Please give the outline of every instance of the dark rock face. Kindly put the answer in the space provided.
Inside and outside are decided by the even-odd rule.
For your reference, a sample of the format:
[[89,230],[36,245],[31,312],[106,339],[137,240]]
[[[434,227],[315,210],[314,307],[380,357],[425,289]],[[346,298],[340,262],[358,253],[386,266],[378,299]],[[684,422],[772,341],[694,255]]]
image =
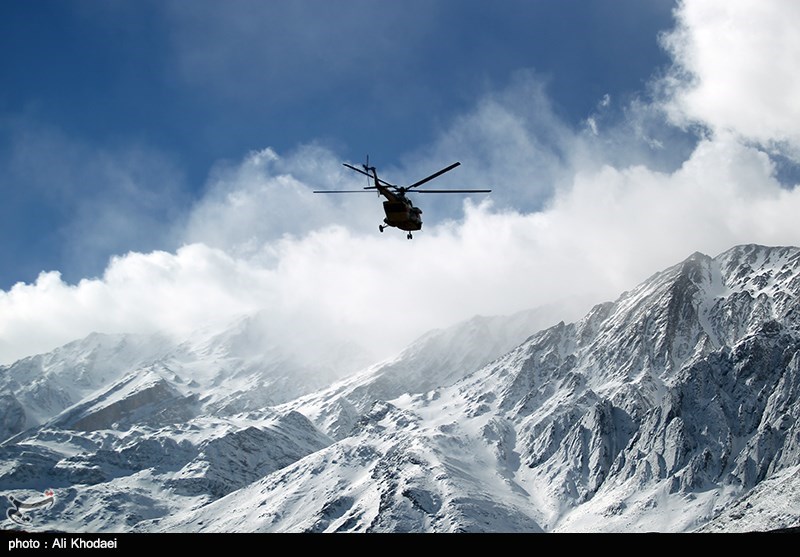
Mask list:
[[25,428],[26,416],[24,408],[20,402],[11,394],[0,394],[0,439],[6,439],[20,433]]

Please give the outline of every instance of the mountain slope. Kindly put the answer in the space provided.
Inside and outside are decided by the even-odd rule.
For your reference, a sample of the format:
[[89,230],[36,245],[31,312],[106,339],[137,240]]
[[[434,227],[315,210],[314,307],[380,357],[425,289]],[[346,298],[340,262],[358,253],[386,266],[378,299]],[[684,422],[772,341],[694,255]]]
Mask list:
[[[740,524],[793,526],[800,523],[800,507],[779,508],[757,490],[784,476],[796,482],[800,416],[797,313],[800,290],[800,249],[740,246],[713,258],[698,254],[656,275],[612,303],[599,305],[581,321],[544,329],[501,358],[451,386],[375,404],[347,438],[204,507],[163,520],[155,529],[202,529],[208,531],[630,531],[687,531],[721,522],[745,496],[782,517],[772,521],[741,519]],[[286,501],[305,500],[301,510]]]
[[[278,344],[262,313],[242,317],[221,328],[200,329],[180,340],[160,335],[122,334],[112,335],[95,333],[46,354],[30,357],[0,368],[0,442],[47,422],[65,411],[77,412],[75,405],[98,405],[94,399],[113,396],[133,395],[130,385],[146,376],[160,383],[160,388],[148,392],[153,396],[158,389],[171,391],[173,401],[183,408],[182,419],[201,414],[228,415],[281,403],[318,389],[365,366],[370,360],[367,352],[352,343],[311,339],[319,349],[311,353]],[[134,401],[117,400],[116,409],[138,404]],[[161,393],[167,411],[176,410]],[[144,400],[139,392],[139,403]]]
[[4,426],[0,431],[0,442],[28,428],[40,425],[73,404],[116,381],[129,370],[143,365],[147,362],[164,358],[170,349],[170,343],[167,338],[160,335],[109,335],[94,333],[83,339],[72,342],[47,354],[25,358],[7,366],[0,366],[0,390],[3,400],[0,404],[0,421]]
[[334,383],[330,387],[295,399],[280,406],[285,409],[301,410],[329,435],[337,439],[348,436],[364,414],[369,412],[375,401],[390,400],[407,393],[424,393],[432,389],[451,385],[517,346],[533,333],[554,322],[553,315],[571,313],[569,308],[555,306],[522,311],[509,316],[476,316],[445,329],[430,331],[411,344],[395,358],[372,366],[359,373]]
[[[361,360],[359,352],[335,343],[347,362],[338,370],[327,369],[338,362],[328,350],[318,362],[306,355],[296,359],[286,347],[271,346],[257,314],[237,320],[225,329],[200,330],[180,343],[162,337],[93,335],[49,354],[22,361],[2,370],[7,385],[19,386],[7,396],[25,392],[25,384],[50,385],[61,393],[60,402],[35,415],[41,425],[21,431],[0,446],[0,488],[22,496],[27,491],[52,487],[63,491],[50,519],[77,528],[81,512],[90,514],[85,525],[106,530],[123,530],[141,520],[152,519],[219,498],[334,442],[294,409],[294,402],[273,406],[344,374]],[[306,395],[334,414],[349,432],[376,398],[394,397],[408,389],[423,391],[441,382],[451,383],[517,344],[548,321],[549,311],[536,310],[505,317],[477,317],[447,329],[426,334],[394,360],[373,366],[361,374],[330,387],[338,396],[320,395],[328,390]],[[300,424],[295,430],[280,434],[270,425],[278,415]],[[114,359],[119,346],[136,346],[135,357]],[[73,379],[80,374],[103,378],[78,387]],[[106,507],[124,505],[126,513],[111,513]],[[413,370],[415,378],[404,377]]]

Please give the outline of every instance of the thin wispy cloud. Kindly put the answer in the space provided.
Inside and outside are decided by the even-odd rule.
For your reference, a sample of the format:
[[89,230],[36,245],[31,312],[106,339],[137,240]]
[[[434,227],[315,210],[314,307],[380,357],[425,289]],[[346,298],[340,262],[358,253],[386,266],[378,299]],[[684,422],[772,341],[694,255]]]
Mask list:
[[[6,170],[5,182],[17,191],[5,190],[6,199],[14,200],[26,197],[34,198],[38,210],[33,216],[4,232],[28,239],[29,249],[41,249],[44,243],[53,254],[53,259],[63,264],[69,261],[72,278],[105,266],[110,256],[132,250],[145,251],[165,245],[176,247],[173,234],[176,227],[182,227],[181,220],[187,200],[183,187],[183,175],[175,163],[154,149],[135,143],[99,148],[67,136],[59,129],[22,120],[9,125],[12,146],[3,165]],[[51,237],[42,236],[50,230]]]

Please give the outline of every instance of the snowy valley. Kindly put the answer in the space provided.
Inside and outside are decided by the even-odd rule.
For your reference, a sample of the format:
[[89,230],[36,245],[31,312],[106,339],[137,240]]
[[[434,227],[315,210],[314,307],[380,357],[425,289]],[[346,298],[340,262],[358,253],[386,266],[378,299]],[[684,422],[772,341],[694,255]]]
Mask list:
[[0,367],[0,493],[25,500],[51,487],[57,496],[51,509],[31,513],[28,528],[86,532],[730,532],[800,527],[800,248],[741,245],[714,257],[696,253],[573,321],[550,322],[552,311],[531,310],[505,317],[478,317],[423,336],[393,359],[375,364],[363,347],[330,342],[322,359],[310,361],[291,347],[271,346],[257,315],[243,317],[222,330],[202,331],[179,341],[160,335],[92,335],[48,353]]

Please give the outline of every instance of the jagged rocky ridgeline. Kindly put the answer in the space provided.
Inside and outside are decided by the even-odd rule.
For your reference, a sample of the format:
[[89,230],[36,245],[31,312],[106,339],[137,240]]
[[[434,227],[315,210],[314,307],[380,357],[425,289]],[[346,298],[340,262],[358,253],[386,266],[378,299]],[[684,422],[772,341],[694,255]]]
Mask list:
[[[228,382],[197,361],[183,367],[152,354],[144,372],[140,359],[119,357],[120,374],[108,385],[81,390],[75,383],[82,373],[48,354],[53,372],[46,380],[29,365],[24,380],[9,377],[14,366],[3,368],[3,426],[16,435],[1,446],[0,488],[9,493],[55,486],[62,496],[42,521],[68,529],[170,531],[736,531],[790,528],[800,525],[800,293],[800,248],[744,245],[712,257],[697,253],[609,302],[597,305],[581,320],[541,328],[534,313],[506,318],[477,318],[416,343],[391,362],[377,364],[319,390],[271,401],[269,385],[255,391],[246,387],[259,379],[258,368],[241,366]],[[24,430],[25,406],[15,398],[13,384],[24,390],[37,384],[38,398],[40,425]],[[46,403],[68,390],[84,397],[44,420]]]

